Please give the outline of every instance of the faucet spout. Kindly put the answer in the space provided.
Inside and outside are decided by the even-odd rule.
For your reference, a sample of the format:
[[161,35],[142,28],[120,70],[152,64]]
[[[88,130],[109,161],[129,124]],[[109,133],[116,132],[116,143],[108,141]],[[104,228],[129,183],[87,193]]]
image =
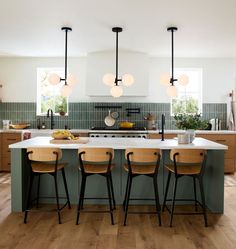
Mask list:
[[165,121],[165,114],[162,114],[161,117],[161,131],[159,131],[159,134],[161,134],[161,141],[164,141],[164,135]]
[[53,110],[49,108],[47,111],[47,118],[51,117],[49,118],[51,118],[50,127],[52,130],[54,126],[53,114]]

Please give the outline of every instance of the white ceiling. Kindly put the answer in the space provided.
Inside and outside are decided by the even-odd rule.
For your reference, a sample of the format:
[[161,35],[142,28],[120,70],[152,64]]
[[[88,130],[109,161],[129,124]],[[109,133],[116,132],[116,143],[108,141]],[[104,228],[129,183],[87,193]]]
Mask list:
[[219,1],[213,0],[117,0],[21,0],[0,0],[0,55],[5,56],[64,56],[64,33],[59,29],[66,25],[73,27],[73,31],[68,34],[68,55],[73,56],[80,56],[92,52],[115,49],[115,34],[110,30],[114,26],[122,26],[124,30],[119,37],[120,49],[137,51],[147,53],[151,56],[170,56],[170,33],[165,30],[169,26],[176,25],[179,29],[175,36],[175,53],[176,57],[236,57],[236,0],[230,0]]

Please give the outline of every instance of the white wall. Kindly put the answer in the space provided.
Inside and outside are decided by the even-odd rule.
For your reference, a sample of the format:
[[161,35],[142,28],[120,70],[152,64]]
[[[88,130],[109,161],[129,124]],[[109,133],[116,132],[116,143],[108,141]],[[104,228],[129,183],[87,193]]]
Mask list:
[[[0,58],[0,83],[4,86],[0,90],[0,94],[3,102],[36,102],[36,71],[37,67],[64,67],[64,58]],[[149,82],[143,82],[149,89],[149,97],[122,97],[118,99],[115,99],[111,97],[89,97],[85,94],[87,62],[85,57],[79,58],[68,58],[69,67],[69,71],[77,76],[78,81],[70,98],[69,102],[84,102],[88,101],[93,102],[106,102],[110,101],[119,102],[170,102],[165,92],[165,88],[159,84],[160,74],[169,70],[170,66],[170,58],[149,58]],[[203,103],[228,103],[230,100],[228,96],[229,92],[236,87],[236,59],[226,58],[182,58],[175,60],[175,67],[188,67],[197,68],[199,67],[203,69]],[[100,86],[94,85],[95,88]],[[135,88],[135,84],[131,87]]]

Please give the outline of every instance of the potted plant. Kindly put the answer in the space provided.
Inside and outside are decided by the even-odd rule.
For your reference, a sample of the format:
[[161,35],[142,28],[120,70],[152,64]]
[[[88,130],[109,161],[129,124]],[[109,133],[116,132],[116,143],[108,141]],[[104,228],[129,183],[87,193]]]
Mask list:
[[208,127],[208,122],[205,120],[201,120],[200,116],[201,115],[196,113],[194,114],[189,114],[183,113],[185,114],[175,114],[174,117],[176,123],[175,124],[178,129],[182,129],[187,131],[186,132],[190,134],[190,142],[192,142],[195,136],[195,130],[200,129],[200,130],[205,129]]
[[65,116],[66,112],[63,105],[59,105],[61,106],[58,106],[58,109],[60,116]]
[[55,113],[59,113],[61,117],[62,116],[66,116],[65,115],[67,112],[67,102],[65,98],[60,96],[57,100],[56,103],[55,109]]

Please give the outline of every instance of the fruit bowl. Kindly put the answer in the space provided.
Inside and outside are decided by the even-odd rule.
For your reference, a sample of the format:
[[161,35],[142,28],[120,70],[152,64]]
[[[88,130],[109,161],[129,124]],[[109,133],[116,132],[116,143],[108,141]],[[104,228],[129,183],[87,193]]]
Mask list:
[[71,135],[70,131],[66,130],[56,130],[58,131],[54,131],[51,135],[54,139],[68,139],[72,134]]

